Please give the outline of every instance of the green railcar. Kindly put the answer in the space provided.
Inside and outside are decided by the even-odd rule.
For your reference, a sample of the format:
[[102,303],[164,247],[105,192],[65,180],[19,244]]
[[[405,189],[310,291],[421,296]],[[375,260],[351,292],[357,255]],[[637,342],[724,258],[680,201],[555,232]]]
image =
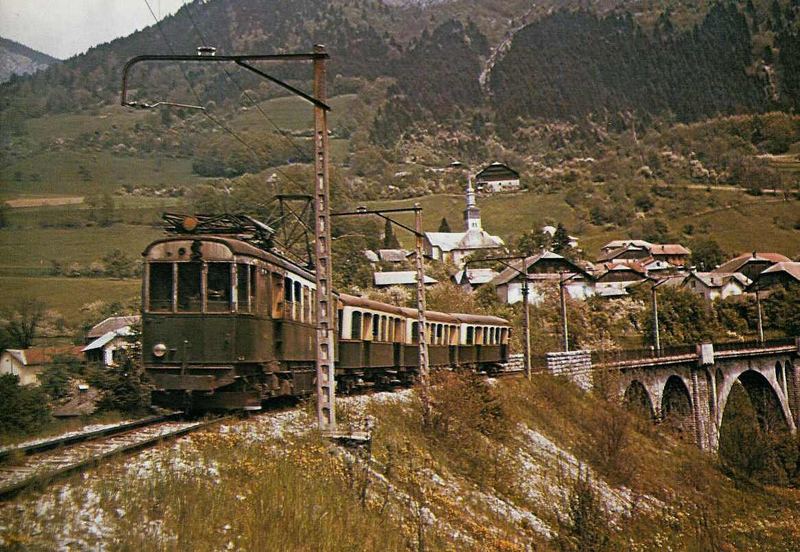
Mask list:
[[[269,397],[309,395],[315,388],[315,326],[316,290],[314,274],[282,256],[233,236],[186,233],[154,241],[144,251],[142,298],[142,339],[144,368],[155,385],[154,404],[181,409],[257,409]],[[416,311],[339,293],[335,351],[337,386],[342,392],[370,386],[414,383],[419,368]],[[427,312],[430,362],[432,367],[465,366],[491,372],[507,359],[510,328],[507,321],[494,317],[431,312]]]

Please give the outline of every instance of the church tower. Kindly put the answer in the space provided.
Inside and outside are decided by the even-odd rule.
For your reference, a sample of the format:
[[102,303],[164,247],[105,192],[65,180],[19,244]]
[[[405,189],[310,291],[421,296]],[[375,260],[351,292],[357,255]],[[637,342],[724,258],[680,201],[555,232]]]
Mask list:
[[466,196],[466,208],[464,212],[465,226],[465,231],[478,230],[478,231],[482,230],[480,211],[476,204],[476,196],[473,187],[471,177],[468,177],[468,184]]

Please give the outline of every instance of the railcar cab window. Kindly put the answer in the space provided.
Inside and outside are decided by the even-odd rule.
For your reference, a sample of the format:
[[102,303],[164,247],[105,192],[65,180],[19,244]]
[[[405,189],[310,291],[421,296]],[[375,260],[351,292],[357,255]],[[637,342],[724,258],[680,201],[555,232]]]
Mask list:
[[202,295],[201,291],[202,271],[202,263],[196,262],[190,262],[186,263],[178,263],[178,312],[200,312],[202,309]]
[[231,263],[213,262],[208,264],[207,279],[207,310],[210,312],[227,312],[231,310]]
[[148,281],[149,293],[149,310],[153,312],[172,312],[173,284],[173,263],[151,263],[149,266],[149,277]]

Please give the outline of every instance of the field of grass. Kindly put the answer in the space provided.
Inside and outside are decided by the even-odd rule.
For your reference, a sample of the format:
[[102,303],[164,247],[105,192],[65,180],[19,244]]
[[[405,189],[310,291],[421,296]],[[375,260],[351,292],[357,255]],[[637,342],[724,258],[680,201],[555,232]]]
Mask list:
[[88,114],[61,114],[32,119],[27,122],[27,131],[30,138],[36,141],[44,143],[59,139],[73,139],[84,133],[107,132],[115,129],[124,130],[132,129],[136,123],[144,123],[149,118],[158,117],[157,112],[127,109],[117,105],[101,108],[96,115]]
[[4,289],[0,297],[0,310],[13,309],[19,300],[32,298],[43,302],[48,309],[54,309],[66,317],[69,324],[75,321],[82,306],[100,300],[110,303],[115,302],[127,303],[135,300],[139,296],[141,284],[139,279],[120,280],[101,278],[31,277],[0,276],[0,288]]
[[[160,157],[137,157],[101,152],[88,153],[64,151],[52,151],[34,155],[0,168],[0,200],[27,196],[70,195],[83,196],[115,191],[125,184],[154,187],[168,187],[185,185],[202,180],[192,173],[191,160]],[[82,166],[89,171],[89,180],[85,181],[78,169]],[[21,180],[17,181],[16,174],[21,173]],[[39,175],[35,181],[31,175]]]
[[[724,251],[735,253],[757,249],[763,251],[777,251],[789,256],[800,255],[800,232],[792,227],[800,217],[800,201],[781,201],[771,196],[752,197],[736,191],[714,191],[715,198],[723,207],[705,210],[699,202],[697,214],[669,219],[670,229],[677,234],[687,223],[698,227],[707,222],[709,229],[707,235],[696,234],[692,237],[707,237],[716,240]],[[587,225],[584,232],[575,231],[577,220],[575,211],[564,201],[563,194],[538,194],[523,192],[478,198],[484,229],[503,238],[509,244],[535,224],[561,221],[580,241],[580,246],[593,257],[606,242],[628,236],[624,229],[609,229]],[[463,226],[464,198],[460,195],[432,195],[421,198],[393,201],[369,202],[370,208],[391,208],[410,207],[418,201],[423,207],[423,227],[425,231],[436,231],[443,216],[447,218],[452,231],[459,231]],[[410,234],[399,230],[396,235],[404,247],[413,247],[413,239]],[[395,217],[404,224],[413,225],[413,214],[400,214]]]
[[162,235],[160,230],[144,226],[115,225],[107,228],[96,227],[69,229],[33,228],[20,231],[9,229],[0,230],[0,274],[9,269],[24,270],[36,273],[49,268],[51,260],[57,260],[63,263],[76,262],[83,264],[99,259],[115,249],[119,249],[137,259],[147,243]]

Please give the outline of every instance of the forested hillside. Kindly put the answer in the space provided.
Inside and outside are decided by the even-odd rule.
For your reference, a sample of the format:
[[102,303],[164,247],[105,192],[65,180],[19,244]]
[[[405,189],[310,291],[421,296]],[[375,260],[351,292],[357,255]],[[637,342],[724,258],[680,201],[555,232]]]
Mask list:
[[628,13],[602,17],[586,12],[559,12],[526,27],[516,35],[508,52],[497,64],[491,74],[493,104],[499,119],[509,124],[517,117],[573,118],[593,114],[604,114],[627,111],[656,114],[671,113],[681,120],[695,120],[705,116],[763,109],[770,105],[764,75],[747,73],[752,63],[750,30],[745,16],[733,5],[717,5],[713,7],[702,24],[690,31],[676,32],[668,17],[662,18],[653,35],[648,35]]

